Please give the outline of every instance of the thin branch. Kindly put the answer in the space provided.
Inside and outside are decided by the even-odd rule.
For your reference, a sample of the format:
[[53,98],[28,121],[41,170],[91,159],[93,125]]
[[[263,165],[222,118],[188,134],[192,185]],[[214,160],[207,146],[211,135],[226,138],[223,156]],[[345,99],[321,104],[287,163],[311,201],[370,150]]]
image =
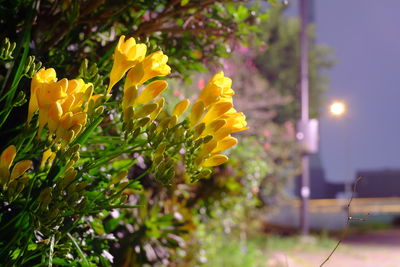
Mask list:
[[351,216],[350,207],[353,199],[356,192],[356,188],[359,182],[362,178],[360,175],[356,180],[354,184],[353,189],[351,196],[351,197],[346,208],[347,214],[347,220],[345,228],[342,233],[342,235],[340,239],[334,248],[328,256],[322,263],[320,266],[321,267],[327,262],[328,262],[331,257],[337,249],[343,240],[347,233],[351,222],[353,220],[360,220],[359,218],[355,218]]
[[200,27],[185,29],[181,27],[173,27],[169,28],[162,28],[158,29],[158,31],[166,33],[171,33],[175,34],[186,33],[196,34],[201,33],[206,33],[211,34],[216,36],[227,37],[229,34],[229,32],[225,31],[225,32],[220,30],[222,29],[218,29],[211,27]]

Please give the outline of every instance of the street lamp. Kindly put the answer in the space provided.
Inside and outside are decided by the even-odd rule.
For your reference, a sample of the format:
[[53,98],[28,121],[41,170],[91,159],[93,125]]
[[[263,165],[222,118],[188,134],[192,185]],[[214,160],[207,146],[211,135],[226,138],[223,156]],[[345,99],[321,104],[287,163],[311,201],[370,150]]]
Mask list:
[[330,113],[334,116],[342,116],[346,111],[346,106],[343,102],[339,101],[334,101],[330,106]]
[[[343,136],[343,141],[345,154],[344,158],[345,162],[345,168],[346,172],[349,171],[349,166],[351,158],[351,154],[350,143],[349,139],[350,137],[348,134],[348,127],[346,121],[344,117],[342,126],[344,127],[343,132],[344,138]],[[346,105],[344,102],[340,101],[333,101],[330,106],[329,108],[330,114],[334,116],[335,117],[340,117],[344,115],[347,111]],[[347,197],[351,197],[351,182],[345,181],[345,196]]]

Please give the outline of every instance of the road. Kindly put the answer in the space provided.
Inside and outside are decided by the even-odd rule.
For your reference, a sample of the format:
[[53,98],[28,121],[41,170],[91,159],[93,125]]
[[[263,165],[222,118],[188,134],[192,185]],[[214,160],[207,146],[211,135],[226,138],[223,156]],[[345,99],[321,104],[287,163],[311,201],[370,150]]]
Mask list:
[[[400,230],[382,230],[371,233],[359,235],[345,239],[331,257],[324,267],[379,267],[400,267]],[[269,252],[267,267],[282,267],[286,266],[293,267],[307,267],[320,266],[332,250],[328,248],[323,248],[305,249],[300,247],[297,249],[293,249],[289,251],[275,251]]]

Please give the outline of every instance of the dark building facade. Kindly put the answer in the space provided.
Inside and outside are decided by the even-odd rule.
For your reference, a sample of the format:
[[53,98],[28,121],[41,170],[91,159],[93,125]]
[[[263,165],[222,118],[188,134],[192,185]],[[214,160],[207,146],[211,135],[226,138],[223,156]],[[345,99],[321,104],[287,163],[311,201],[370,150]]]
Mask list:
[[356,177],[362,177],[358,181],[355,190],[355,196],[361,198],[367,198],[390,197],[400,197],[400,170],[364,170],[358,171]]
[[[339,193],[344,193],[345,189],[345,184],[341,183],[332,183],[326,180],[325,172],[320,160],[319,155],[320,154],[310,155],[310,199],[319,199],[336,198]],[[296,179],[295,188],[295,194],[300,197],[300,177]]]

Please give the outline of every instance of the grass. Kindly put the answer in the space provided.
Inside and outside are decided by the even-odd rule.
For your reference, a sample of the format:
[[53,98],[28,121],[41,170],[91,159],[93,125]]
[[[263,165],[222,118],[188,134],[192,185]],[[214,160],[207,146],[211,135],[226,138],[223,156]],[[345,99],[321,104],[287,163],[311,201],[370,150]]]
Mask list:
[[337,241],[324,236],[315,236],[305,239],[299,236],[292,236],[284,237],[276,235],[271,235],[261,234],[261,235],[243,240],[241,240],[236,237],[227,235],[219,236],[213,236],[205,249],[207,261],[204,266],[211,267],[263,267],[267,266],[268,259],[268,255],[276,251],[307,251],[311,252],[323,249],[331,249],[336,245]]
[[203,266],[212,267],[258,267],[265,266],[266,259],[264,247],[258,241],[253,239],[242,241],[236,238],[227,236],[220,237],[213,237],[214,241],[211,247],[206,248],[206,253],[207,263]]

